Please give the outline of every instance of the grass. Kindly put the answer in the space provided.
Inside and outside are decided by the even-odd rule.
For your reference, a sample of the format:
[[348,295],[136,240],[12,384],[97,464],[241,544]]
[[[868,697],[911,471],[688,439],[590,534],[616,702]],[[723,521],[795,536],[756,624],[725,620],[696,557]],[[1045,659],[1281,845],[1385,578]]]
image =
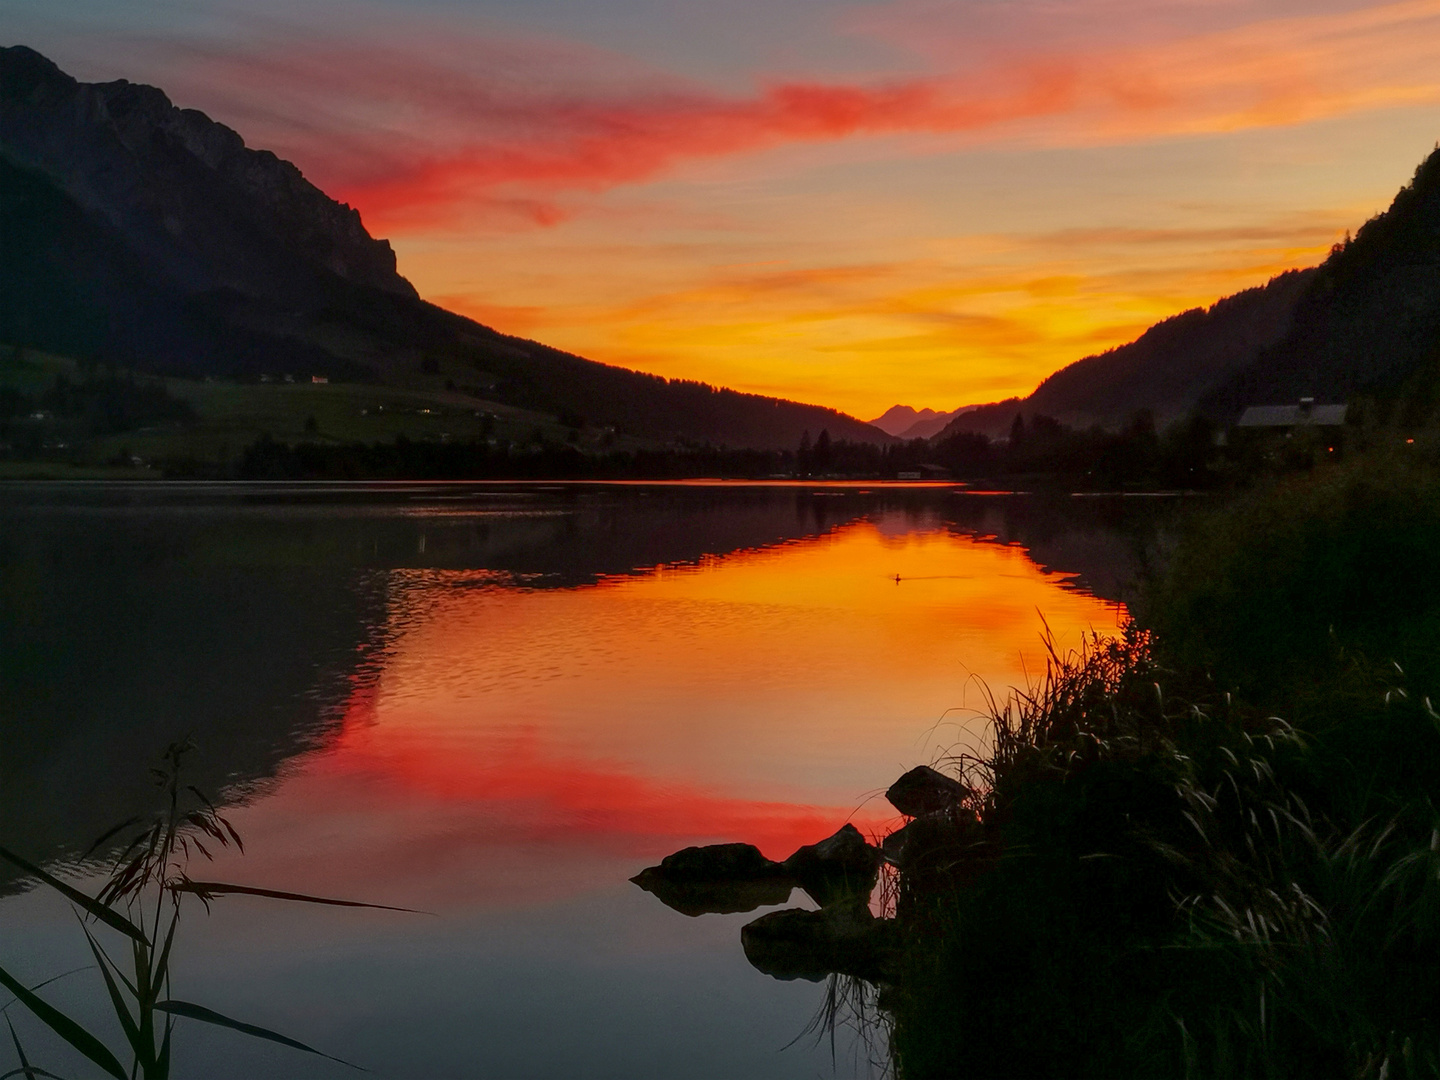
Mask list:
[[[1357,767],[1343,751],[1357,736],[1345,726],[1305,731],[1227,691],[1201,671],[1168,667],[1153,635],[1133,628],[1120,638],[1094,638],[1080,652],[1051,656],[1042,681],[990,706],[991,737],[984,751],[959,753],[949,763],[973,791],[964,805],[904,849],[896,914],[911,944],[904,972],[881,997],[894,1025],[891,1048],[899,1077],[1120,1076],[1440,1076],[1440,819],[1431,800],[1440,771],[1419,772],[1394,759],[1390,776],[1378,777],[1375,755]],[[1333,683],[1366,708],[1352,715],[1353,725],[1390,724],[1406,732],[1407,755],[1432,764],[1440,751],[1440,720],[1421,695],[1399,694],[1394,671],[1337,657]]]
[[181,920],[182,904],[187,898],[209,907],[216,898],[235,894],[342,907],[384,906],[190,878],[188,870],[194,855],[211,858],[210,847],[244,847],[240,835],[202,792],[181,782],[181,761],[191,746],[173,743],[154,777],[161,794],[161,808],[151,819],[128,819],[97,839],[86,856],[118,843],[107,881],[95,896],[79,891],[18,854],[0,846],[0,856],[39,883],[63,896],[73,907],[126,1045],[117,1053],[106,1041],[49,1003],[37,992],[54,979],[30,987],[0,966],[0,984],[14,996],[3,1008],[19,1066],[0,1076],[52,1077],[56,1074],[33,1064],[7,1012],[19,1003],[50,1032],[115,1080],[165,1080],[170,1076],[175,1023],[181,1019],[212,1025],[350,1065],[288,1036],[229,1017],[196,1003],[174,997],[171,984],[171,958]]
[[[573,431],[551,416],[493,402],[459,390],[446,389],[437,379],[418,379],[415,384],[390,386],[359,383],[311,383],[307,375],[294,382],[253,383],[232,381],[145,377],[194,410],[193,421],[171,422],[113,434],[94,434],[59,417],[41,423],[22,418],[12,425],[18,432],[33,426],[42,442],[67,444],[33,461],[0,461],[0,475],[21,478],[89,478],[155,475],[154,469],[168,461],[190,461],[221,469],[237,461],[245,448],[265,434],[283,442],[354,443],[390,442],[401,436],[415,441],[444,440],[459,442],[489,439],[526,445],[538,434],[555,443],[565,443]],[[34,400],[53,386],[58,377],[80,382],[87,371],[71,358],[0,345],[0,392],[9,387]],[[111,463],[138,457],[146,466],[115,466]]]

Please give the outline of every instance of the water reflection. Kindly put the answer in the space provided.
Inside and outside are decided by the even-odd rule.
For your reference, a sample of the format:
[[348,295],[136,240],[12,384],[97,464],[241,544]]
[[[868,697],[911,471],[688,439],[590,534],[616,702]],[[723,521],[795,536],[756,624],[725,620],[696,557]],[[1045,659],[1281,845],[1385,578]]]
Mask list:
[[[746,1056],[730,1036],[808,1014],[814,1002],[757,976],[732,955],[738,922],[681,919],[625,883],[640,868],[685,845],[746,840],[777,860],[851,822],[869,833],[894,813],[873,795],[897,773],[970,735],[961,706],[977,703],[974,677],[1000,688],[1041,667],[1039,610],[1062,641],[1114,625],[1150,508],[964,496],[945,489],[412,485],[278,487],[0,488],[0,737],[0,806],[7,844],[50,859],[83,846],[143,795],[146,765],[166,742],[189,730],[202,746],[203,784],[227,790],[251,854],[216,877],[439,911],[445,932],[357,915],[339,923],[265,912],[260,941],[237,966],[225,914],[195,972],[242,971],[214,992],[242,999],[233,1010],[293,1031],[295,1014],[326,1030],[308,1032],[389,1075],[644,1075],[645,1046],[614,1044],[613,1031],[665,1026],[657,1003],[691,993],[702,976],[731,1004],[687,1013],[686,1029],[650,1033],[651,1046],[718,1046],[712,1075],[794,1073]],[[425,1017],[410,1036],[361,993],[400,978]],[[506,1016],[508,1039],[548,1048],[528,1064],[475,1041],[497,1012]],[[566,998],[569,1051],[552,1044],[558,984],[580,996]],[[211,1075],[274,1072],[248,1047]],[[295,968],[326,955],[326,977]]]

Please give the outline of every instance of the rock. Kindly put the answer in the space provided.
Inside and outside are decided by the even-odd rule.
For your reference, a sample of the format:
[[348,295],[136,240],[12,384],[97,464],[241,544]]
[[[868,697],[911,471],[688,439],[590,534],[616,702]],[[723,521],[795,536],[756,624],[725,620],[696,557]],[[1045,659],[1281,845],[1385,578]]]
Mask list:
[[938,858],[951,863],[970,856],[982,846],[984,838],[977,818],[973,812],[961,810],[918,817],[884,837],[881,848],[885,860],[903,871],[916,868],[919,863]]
[[856,827],[848,822],[832,836],[815,844],[801,847],[781,864],[822,907],[854,898],[867,898],[874,885],[881,860],[881,851],[867,842]]
[[686,848],[667,857],[657,866],[644,869],[630,880],[672,908],[690,916],[708,913],[734,913],[751,911],[760,906],[787,902],[796,881],[781,865],[768,859],[752,844],[734,843]]
[[902,814],[917,818],[951,809],[959,805],[971,791],[964,784],[928,766],[918,766],[903,774],[886,792],[886,799]]
[[863,902],[828,907],[817,911],[790,909],[769,913],[745,925],[740,934],[746,958],[758,970],[777,979],[819,981],[834,973],[849,975],[877,982],[884,979],[898,950],[898,931],[893,921],[874,918]]
[[781,865],[768,859],[753,844],[732,843],[687,847],[664,858],[657,869],[667,877],[697,880],[741,879],[771,876],[781,872]]
[[904,856],[905,846],[911,836],[911,828],[912,822],[886,835],[883,839],[881,847],[883,857],[885,861],[896,867],[901,866]]
[[790,876],[740,880],[687,880],[668,877],[655,866],[645,870],[630,880],[671,908],[693,918],[703,914],[727,914],[748,912],[762,906],[773,906],[787,902],[796,883]]

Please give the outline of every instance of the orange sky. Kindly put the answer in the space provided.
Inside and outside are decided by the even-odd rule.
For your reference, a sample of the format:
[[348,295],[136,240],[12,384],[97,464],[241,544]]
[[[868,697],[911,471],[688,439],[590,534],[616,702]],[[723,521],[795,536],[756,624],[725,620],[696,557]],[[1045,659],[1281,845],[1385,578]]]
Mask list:
[[15,0],[10,35],[44,50],[79,77],[149,80],[298,163],[321,187],[359,207],[373,233],[393,239],[402,269],[426,297],[499,327],[613,363],[831,405],[868,417],[897,402],[942,408],[1024,392],[1067,361],[1130,339],[1155,320],[1323,257],[1331,242],[1383,207],[1440,135],[1440,0],[1359,3],[1354,0],[1011,0],[841,0],[823,6],[799,0],[612,0],[583,6],[556,0],[255,2],[242,9],[215,1],[65,5]]

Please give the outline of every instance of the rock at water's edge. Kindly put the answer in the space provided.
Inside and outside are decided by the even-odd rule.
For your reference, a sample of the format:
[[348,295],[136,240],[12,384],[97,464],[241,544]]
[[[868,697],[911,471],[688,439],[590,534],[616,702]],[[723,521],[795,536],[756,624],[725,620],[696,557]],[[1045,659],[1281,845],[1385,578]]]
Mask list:
[[759,907],[787,902],[796,881],[781,865],[768,859],[753,844],[734,843],[685,848],[663,859],[659,866],[646,868],[630,880],[670,907],[689,916],[711,913],[721,914],[747,912]]
[[704,880],[743,879],[771,876],[781,872],[780,865],[767,858],[753,845],[742,843],[687,847],[664,858],[658,868],[651,868],[672,879]]
[[856,827],[848,822],[832,836],[815,844],[803,846],[781,864],[821,906],[868,896],[875,883],[881,859],[880,850],[867,842]]
[[894,782],[886,792],[886,798],[900,813],[916,818],[950,809],[960,804],[970,792],[964,784],[928,766],[917,766],[907,772]]
[[896,928],[892,920],[875,919],[863,903],[832,906],[816,911],[792,908],[764,915],[741,928],[741,942],[748,961],[758,970],[780,980],[804,979],[815,983],[836,972],[878,982],[884,979],[895,951]]

